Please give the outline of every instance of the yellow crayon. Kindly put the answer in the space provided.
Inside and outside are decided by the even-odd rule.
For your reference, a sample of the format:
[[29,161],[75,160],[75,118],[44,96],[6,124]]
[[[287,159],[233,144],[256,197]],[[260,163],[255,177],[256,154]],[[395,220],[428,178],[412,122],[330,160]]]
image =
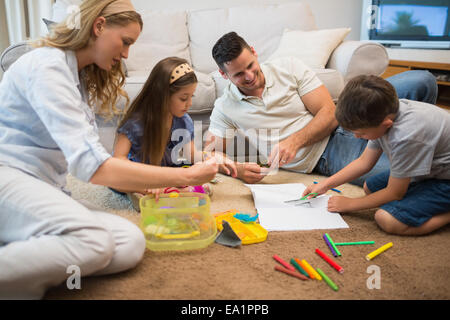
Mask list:
[[308,268],[308,266],[306,265],[304,260],[301,260],[301,261],[297,259],[296,261],[300,264],[300,265],[306,272],[311,279],[315,279],[314,273],[313,273],[311,269],[313,268]]
[[302,264],[303,265],[304,265],[307,270],[305,271],[309,274],[313,274],[314,278],[316,278],[318,280],[322,280],[322,278],[320,274],[304,259],[301,260]]
[[394,243],[390,242],[370,253],[366,256],[366,260],[370,261],[372,259],[378,255],[385,251],[393,246],[393,244]]

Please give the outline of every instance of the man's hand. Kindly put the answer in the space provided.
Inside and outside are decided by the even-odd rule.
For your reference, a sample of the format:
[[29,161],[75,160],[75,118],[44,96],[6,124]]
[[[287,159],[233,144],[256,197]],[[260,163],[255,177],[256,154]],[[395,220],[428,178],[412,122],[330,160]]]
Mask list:
[[237,164],[237,168],[238,178],[239,178],[245,182],[251,184],[256,183],[262,180],[265,176],[266,175],[261,173],[261,168],[258,164],[254,163],[239,163]]
[[297,153],[299,145],[298,145],[293,136],[289,136],[289,137],[280,142],[272,149],[271,153],[268,158],[268,164],[271,165],[275,162],[278,162],[280,166],[290,163],[295,157]]
[[219,152],[215,152],[214,154],[214,158],[215,158],[219,166],[219,172],[226,173],[224,174],[229,175],[235,178],[238,176],[237,167],[235,162],[227,157],[225,154]]

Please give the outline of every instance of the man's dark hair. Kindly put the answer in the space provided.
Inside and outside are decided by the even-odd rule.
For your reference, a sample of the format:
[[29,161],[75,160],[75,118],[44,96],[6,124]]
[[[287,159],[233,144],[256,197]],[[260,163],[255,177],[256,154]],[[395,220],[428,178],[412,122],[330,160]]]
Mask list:
[[397,114],[399,107],[399,101],[394,87],[387,81],[380,77],[369,75],[361,75],[353,78],[349,81],[340,95],[337,104],[335,115],[338,122],[344,129],[353,130],[375,127],[381,124],[384,119],[390,114]]
[[245,48],[251,50],[250,46],[248,45],[246,41],[235,32],[229,32],[221,37],[215,44],[212,50],[212,55],[215,61],[219,67],[222,71],[226,72],[225,65],[225,63],[229,62],[237,58],[242,52]]

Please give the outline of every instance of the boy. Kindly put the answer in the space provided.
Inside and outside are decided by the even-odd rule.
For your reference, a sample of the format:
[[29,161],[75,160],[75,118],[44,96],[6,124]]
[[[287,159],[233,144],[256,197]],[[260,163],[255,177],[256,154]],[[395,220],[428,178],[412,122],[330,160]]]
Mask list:
[[389,233],[405,235],[421,235],[429,233],[445,225],[450,222],[450,113],[433,105],[404,99],[398,99],[394,88],[389,82],[379,77],[362,75],[354,78],[347,84],[339,98],[336,113],[336,118],[342,127],[354,133],[355,137],[368,139],[369,143],[360,157],[332,176],[317,185],[308,186],[303,195],[311,192],[324,193],[329,189],[353,180],[369,171],[384,151],[390,160],[390,170],[367,179],[364,185],[365,196],[361,198],[331,197],[328,204],[328,210],[334,212],[346,212],[379,207],[375,214],[375,220],[382,229]]

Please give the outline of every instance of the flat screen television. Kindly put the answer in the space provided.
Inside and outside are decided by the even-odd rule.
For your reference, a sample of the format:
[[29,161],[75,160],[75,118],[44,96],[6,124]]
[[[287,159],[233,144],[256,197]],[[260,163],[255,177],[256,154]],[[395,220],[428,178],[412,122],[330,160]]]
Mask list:
[[366,21],[367,25],[368,39],[379,42],[388,47],[421,48],[450,49],[450,0],[370,0],[371,4],[368,8],[364,8],[369,15]]

